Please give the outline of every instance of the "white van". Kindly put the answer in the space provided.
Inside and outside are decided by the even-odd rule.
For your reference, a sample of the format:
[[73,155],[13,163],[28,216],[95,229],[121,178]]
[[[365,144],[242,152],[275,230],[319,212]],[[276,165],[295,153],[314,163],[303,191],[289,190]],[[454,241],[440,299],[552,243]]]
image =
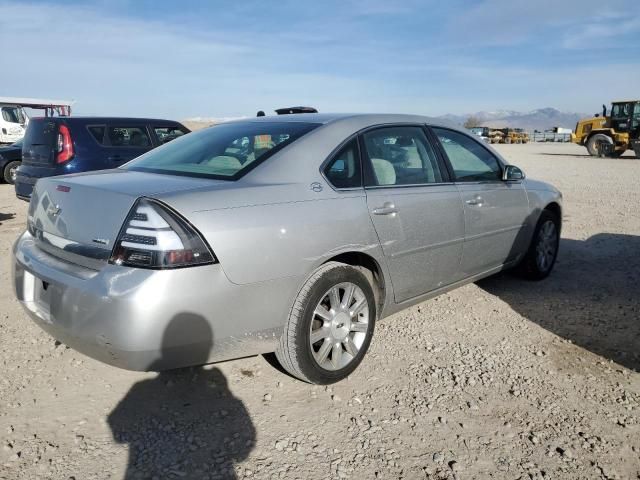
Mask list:
[[52,116],[55,114],[63,116],[69,116],[71,112],[71,106],[73,102],[58,100],[50,100],[27,98],[0,97],[0,144],[11,144],[16,142],[24,136],[29,119],[24,107],[43,110],[45,111],[45,116]]
[[28,117],[22,106],[0,106],[0,144],[7,143],[13,143],[21,139],[24,135],[28,121]]

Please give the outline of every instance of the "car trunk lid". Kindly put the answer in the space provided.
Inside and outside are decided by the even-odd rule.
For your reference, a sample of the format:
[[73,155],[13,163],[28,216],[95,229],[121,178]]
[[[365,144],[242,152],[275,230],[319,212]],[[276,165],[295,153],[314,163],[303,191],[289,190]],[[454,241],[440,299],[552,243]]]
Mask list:
[[208,187],[216,183],[227,183],[209,180],[185,177],[177,177],[116,169],[90,173],[46,178],[38,180],[30,204],[28,217],[29,229],[39,248],[61,259],[93,269],[101,269],[108,260],[119,232],[128,213],[137,199],[144,196],[153,197],[159,194]]

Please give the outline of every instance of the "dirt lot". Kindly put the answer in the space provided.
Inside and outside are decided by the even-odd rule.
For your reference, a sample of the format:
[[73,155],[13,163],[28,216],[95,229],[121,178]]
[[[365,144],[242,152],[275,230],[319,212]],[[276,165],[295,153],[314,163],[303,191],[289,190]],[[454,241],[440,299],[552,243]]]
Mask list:
[[351,478],[358,479],[485,478],[528,479],[640,478],[640,218],[640,159],[590,159],[583,149],[569,144],[499,145],[500,150],[530,176],[551,181],[565,193],[565,223],[559,261],[550,279],[532,284],[506,274],[464,287],[379,322],[368,357],[350,379],[328,388],[307,385],[283,375],[260,357],[158,375],[128,372],[100,364],[57,343],[30,322],[13,297],[10,272],[11,244],[25,226],[26,203],[16,200],[11,187],[0,184],[0,366],[0,479],[43,478],[67,479],[178,478]]

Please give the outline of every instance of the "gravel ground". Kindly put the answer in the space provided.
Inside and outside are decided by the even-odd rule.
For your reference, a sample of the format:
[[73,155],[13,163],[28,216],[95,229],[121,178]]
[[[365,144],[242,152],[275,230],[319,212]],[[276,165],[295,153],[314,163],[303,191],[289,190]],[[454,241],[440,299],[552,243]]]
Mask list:
[[550,279],[533,284],[505,274],[469,285],[380,321],[367,357],[351,378],[329,388],[310,386],[282,374],[260,357],[162,374],[128,372],[103,365],[61,345],[31,324],[13,297],[10,272],[10,246],[25,225],[26,203],[16,200],[11,187],[0,184],[0,366],[0,479],[244,478],[475,479],[640,479],[640,186],[640,159],[590,159],[582,148],[570,144],[500,145],[503,154],[533,177],[551,181],[565,193],[565,224],[559,260]]

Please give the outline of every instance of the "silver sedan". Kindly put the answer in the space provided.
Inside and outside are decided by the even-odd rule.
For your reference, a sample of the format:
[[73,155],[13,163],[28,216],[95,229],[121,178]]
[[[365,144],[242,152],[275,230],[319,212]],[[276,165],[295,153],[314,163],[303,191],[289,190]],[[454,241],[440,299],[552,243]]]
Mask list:
[[431,297],[510,267],[531,279],[542,279],[550,273],[557,256],[561,223],[561,194],[551,185],[530,179],[480,140],[457,129],[430,124],[425,117],[404,115],[342,115],[300,114],[229,122],[181,137],[116,169],[39,180],[30,203],[27,230],[14,245],[14,278],[17,297],[36,324],[64,343],[103,362],[133,370],[161,370],[273,352],[286,370],[301,380],[324,384],[337,381],[352,373],[368,350],[376,321]]

